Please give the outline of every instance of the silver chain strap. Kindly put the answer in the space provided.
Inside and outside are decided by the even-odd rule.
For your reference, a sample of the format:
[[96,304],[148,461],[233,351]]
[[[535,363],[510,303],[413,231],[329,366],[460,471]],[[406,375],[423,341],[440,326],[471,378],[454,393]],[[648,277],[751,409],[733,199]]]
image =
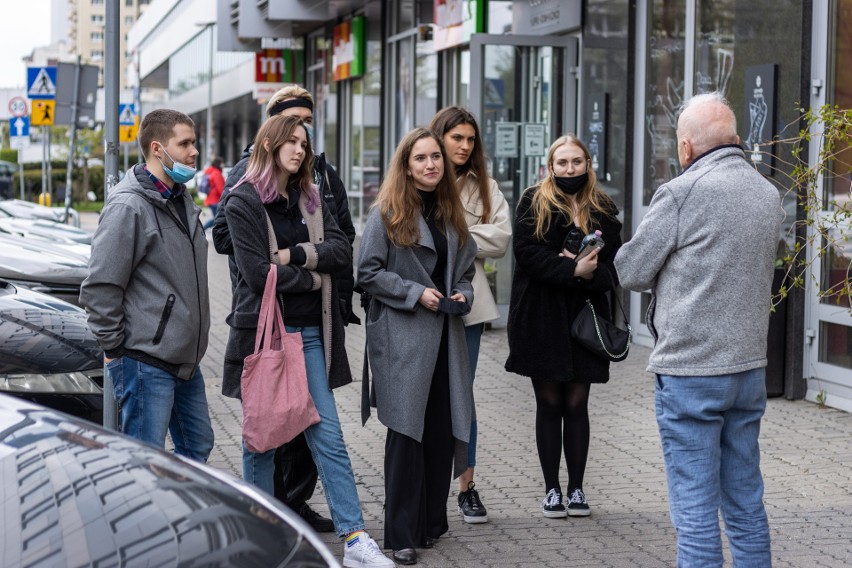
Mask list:
[[596,312],[590,300],[586,299],[587,304],[591,310],[597,335],[603,350],[611,359],[620,359],[626,356],[629,350],[630,344],[632,340],[632,329],[628,322],[625,324],[628,332],[628,341],[625,349],[620,355],[616,355],[609,352],[603,339],[598,323]]

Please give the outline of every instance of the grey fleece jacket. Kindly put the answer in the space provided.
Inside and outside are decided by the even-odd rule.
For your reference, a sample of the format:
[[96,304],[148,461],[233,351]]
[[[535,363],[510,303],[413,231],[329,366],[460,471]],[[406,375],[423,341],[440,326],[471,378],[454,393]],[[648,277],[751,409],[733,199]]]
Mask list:
[[[122,181],[112,189],[94,234],[88,276],[81,287],[80,302],[87,312],[89,325],[108,357],[116,357],[126,354],[167,371],[182,379],[189,379],[199,364],[207,348],[210,318],[207,273],[207,242],[199,220],[200,210],[186,193],[179,199],[167,200],[157,191],[141,164],[129,170]],[[175,206],[185,207],[190,227],[185,229]]]
[[772,277],[783,212],[778,190],[749,164],[740,146],[724,145],[713,149],[699,157],[680,175],[658,189],[633,238],[621,248],[614,261],[622,287],[638,291],[651,289],[654,295],[645,320],[656,339],[647,370],[659,374],[682,376],[715,376],[737,373],[765,366]]

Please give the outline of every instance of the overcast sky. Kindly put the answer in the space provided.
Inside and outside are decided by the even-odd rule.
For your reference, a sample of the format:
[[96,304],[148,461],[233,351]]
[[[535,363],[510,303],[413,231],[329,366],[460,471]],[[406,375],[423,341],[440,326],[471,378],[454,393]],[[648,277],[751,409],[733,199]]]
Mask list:
[[21,2],[3,0],[3,14],[0,18],[0,88],[24,87],[26,80],[26,68],[21,58],[30,54],[35,47],[43,46],[50,43],[50,0],[28,0]]

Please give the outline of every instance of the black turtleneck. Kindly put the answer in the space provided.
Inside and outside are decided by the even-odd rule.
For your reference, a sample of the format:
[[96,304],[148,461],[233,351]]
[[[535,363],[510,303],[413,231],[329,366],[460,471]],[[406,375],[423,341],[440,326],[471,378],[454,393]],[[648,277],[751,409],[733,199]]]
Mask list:
[[448,256],[448,243],[445,235],[435,221],[435,214],[437,210],[437,197],[435,191],[429,192],[417,189],[423,203],[422,214],[430,231],[435,247],[437,255],[437,262],[430,276],[436,289],[438,289],[442,294],[446,295],[445,284],[444,284],[447,260]]

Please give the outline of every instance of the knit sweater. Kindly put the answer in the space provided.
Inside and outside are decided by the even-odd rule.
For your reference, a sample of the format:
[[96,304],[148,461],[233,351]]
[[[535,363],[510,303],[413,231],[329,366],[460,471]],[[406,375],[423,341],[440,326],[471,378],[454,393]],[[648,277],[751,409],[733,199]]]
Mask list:
[[645,320],[656,341],[647,370],[660,374],[680,376],[717,376],[737,373],[765,366],[772,277],[783,212],[778,190],[752,167],[739,146],[725,145],[713,149],[699,157],[679,176],[659,188],[634,236],[616,255],[615,264],[622,286],[637,291],[651,289],[653,297]]

